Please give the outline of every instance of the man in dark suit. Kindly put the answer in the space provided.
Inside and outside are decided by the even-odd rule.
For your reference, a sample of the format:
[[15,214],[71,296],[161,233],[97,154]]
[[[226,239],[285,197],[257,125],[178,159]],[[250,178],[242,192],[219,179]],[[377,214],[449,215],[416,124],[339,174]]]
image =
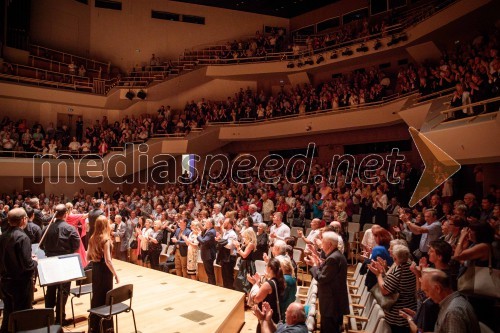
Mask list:
[[101,189],[101,187],[98,187],[98,189],[94,194],[94,198],[97,199],[103,199],[104,197],[104,193]]
[[31,198],[30,201],[30,206],[34,211],[34,215],[33,222],[39,226],[41,228],[49,223],[53,216],[49,215],[44,215],[40,209],[39,200],[38,198]]
[[318,255],[314,253],[306,258],[306,263],[312,267],[310,270],[311,274],[318,282],[318,294],[321,319],[321,333],[339,333],[342,322],[343,316],[349,313],[349,309],[347,285],[347,262],[345,257],[338,249],[338,235],[333,232],[324,232],[322,240],[322,258],[324,254],[324,260],[320,259]]
[[216,235],[216,232],[214,228],[212,219],[206,219],[203,234],[198,236],[198,240],[200,248],[201,253],[201,257],[208,279],[208,283],[214,285],[216,284],[216,281],[214,269],[214,261],[216,257],[216,243],[215,239]]
[[99,199],[95,201],[94,205],[94,209],[90,211],[88,215],[89,223],[89,232],[87,235],[87,239],[90,239],[94,231],[95,222],[98,217],[102,215],[106,215],[104,213],[104,201]]

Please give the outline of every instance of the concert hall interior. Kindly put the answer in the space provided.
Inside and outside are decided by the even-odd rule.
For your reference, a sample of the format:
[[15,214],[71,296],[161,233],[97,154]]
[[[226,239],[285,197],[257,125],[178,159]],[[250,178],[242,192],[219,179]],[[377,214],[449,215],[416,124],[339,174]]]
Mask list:
[[481,333],[500,332],[500,58],[500,0],[0,0],[0,333],[27,332],[175,332],[381,333],[456,332]]

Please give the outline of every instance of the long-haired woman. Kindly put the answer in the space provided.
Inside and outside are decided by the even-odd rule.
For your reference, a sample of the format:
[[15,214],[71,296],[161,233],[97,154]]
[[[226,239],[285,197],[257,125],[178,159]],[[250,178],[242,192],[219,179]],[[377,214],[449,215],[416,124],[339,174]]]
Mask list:
[[[113,242],[111,236],[111,229],[108,220],[105,216],[99,216],[95,223],[94,232],[89,241],[87,256],[88,260],[92,262],[92,291],[91,308],[94,308],[105,305],[106,297],[107,292],[113,288],[113,276],[118,284],[119,278],[114,268],[112,260],[112,252]],[[100,332],[100,321],[99,317],[91,315],[89,318],[89,332]],[[113,323],[110,319],[109,321],[103,321],[103,332],[113,328]]]

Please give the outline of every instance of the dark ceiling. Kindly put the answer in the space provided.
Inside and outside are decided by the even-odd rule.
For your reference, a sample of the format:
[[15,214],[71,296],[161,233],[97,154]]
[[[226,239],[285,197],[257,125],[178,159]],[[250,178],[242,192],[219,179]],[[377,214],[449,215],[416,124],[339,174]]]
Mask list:
[[174,1],[216,7],[229,9],[255,13],[288,18],[294,17],[335,2],[340,1],[341,0],[172,0]]

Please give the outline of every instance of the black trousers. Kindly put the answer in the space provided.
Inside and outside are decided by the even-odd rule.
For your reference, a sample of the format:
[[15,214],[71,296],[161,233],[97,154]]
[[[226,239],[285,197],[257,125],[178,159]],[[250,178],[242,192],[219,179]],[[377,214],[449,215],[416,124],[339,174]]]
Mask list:
[[216,285],[216,279],[214,269],[214,260],[203,260],[203,264],[208,278],[208,283],[214,285]]
[[236,263],[237,257],[235,256],[230,256],[229,262],[223,262],[221,263],[221,267],[223,283],[223,287],[229,289],[234,289],[234,268]]
[[1,291],[4,304],[3,316],[0,331],[2,333],[8,333],[8,322],[10,314],[17,311],[24,310],[32,308],[33,284],[33,278],[29,277],[21,280],[15,280],[5,279],[1,281]]
[[321,315],[321,333],[339,333],[341,332],[341,328],[342,318],[328,317]]
[[[65,320],[65,308],[69,293],[70,288],[71,286],[71,282],[67,283],[60,285],[52,285],[47,287],[45,299],[45,308],[55,308],[56,313],[55,318],[56,316],[56,322],[62,322],[62,320]],[[60,318],[61,311],[60,308],[60,304],[61,290],[60,286],[62,286],[62,318]]]

